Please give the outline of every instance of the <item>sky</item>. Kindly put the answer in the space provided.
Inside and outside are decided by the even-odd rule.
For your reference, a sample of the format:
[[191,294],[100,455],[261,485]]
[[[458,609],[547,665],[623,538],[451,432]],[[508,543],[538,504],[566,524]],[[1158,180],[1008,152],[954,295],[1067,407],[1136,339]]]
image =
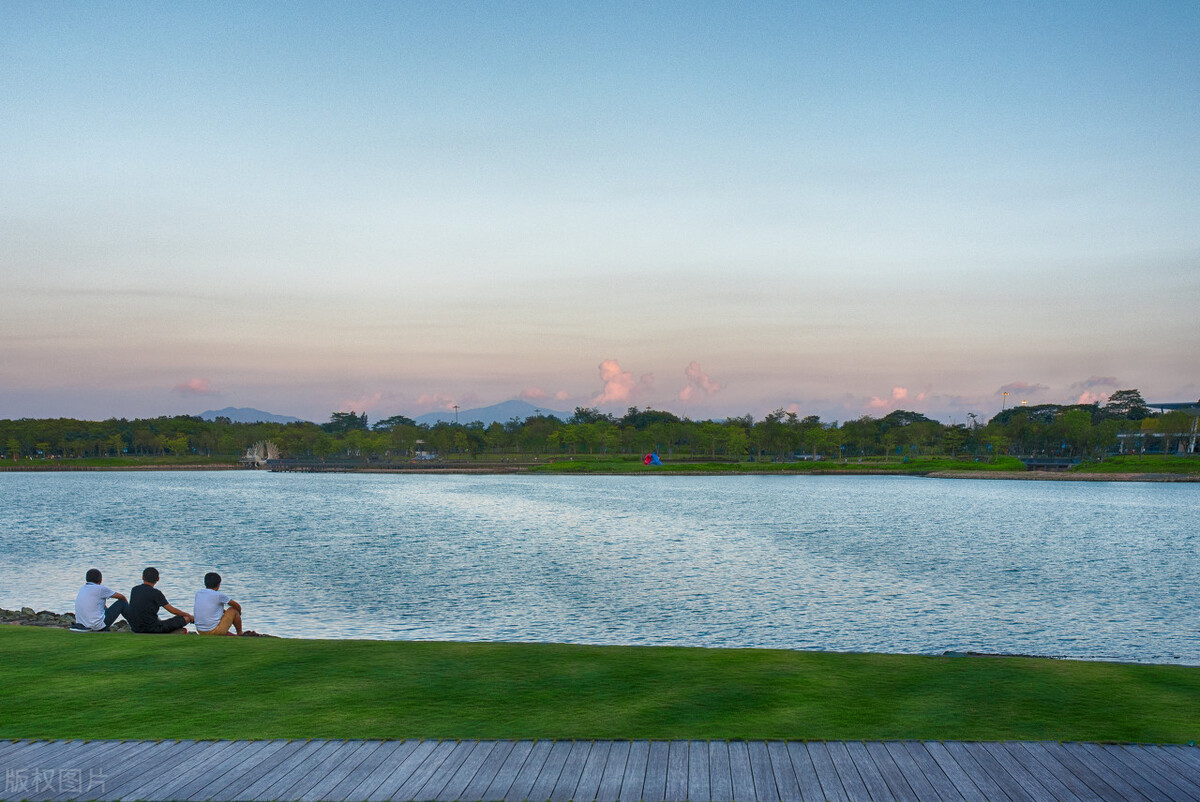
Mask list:
[[1200,4],[1193,2],[687,2],[123,3],[7,0],[0,16],[0,417],[147,417],[242,405],[323,422],[333,410],[365,412],[373,419],[524,398],[548,409],[654,407],[701,419],[785,409],[834,421],[909,408],[951,423],[996,414],[1004,405],[1101,401],[1116,389],[1138,388],[1150,402],[1200,398]]

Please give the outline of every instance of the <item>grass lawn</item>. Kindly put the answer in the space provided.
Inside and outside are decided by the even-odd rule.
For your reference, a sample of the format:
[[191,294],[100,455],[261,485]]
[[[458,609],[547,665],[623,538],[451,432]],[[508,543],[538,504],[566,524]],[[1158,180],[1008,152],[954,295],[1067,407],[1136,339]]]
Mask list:
[[1181,743],[1200,738],[1200,668],[1006,658],[935,657],[779,651],[510,644],[289,640],[83,634],[34,627],[0,626],[5,681],[0,696],[0,738],[493,738],[1038,739]]
[[1102,462],[1089,462],[1081,464],[1071,469],[1072,472],[1087,473],[1135,473],[1158,474],[1180,474],[1191,475],[1200,474],[1200,457],[1172,455],[1118,455],[1106,457]]
[[921,475],[939,471],[1024,471],[1024,464],[1014,457],[998,457],[989,462],[943,457],[919,457],[906,460],[896,459],[868,458],[861,461],[844,461],[837,460],[774,462],[673,462],[670,457],[664,457],[664,464],[659,466],[645,466],[639,458],[562,458],[530,468],[530,472],[549,473],[634,473],[638,474],[671,473],[889,473]]

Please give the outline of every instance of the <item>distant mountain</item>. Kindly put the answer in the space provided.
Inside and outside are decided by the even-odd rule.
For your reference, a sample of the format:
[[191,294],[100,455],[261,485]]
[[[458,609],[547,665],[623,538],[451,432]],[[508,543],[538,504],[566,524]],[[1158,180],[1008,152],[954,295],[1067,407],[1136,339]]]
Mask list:
[[[548,416],[556,417],[564,421],[568,420],[573,414],[540,407],[522,400],[512,400],[486,407],[473,409],[459,409],[457,416],[458,423],[465,424],[478,421],[487,426],[494,422],[505,423],[515,417],[523,420],[538,413]],[[415,419],[416,423],[432,426],[440,422],[453,423],[456,419],[455,412],[451,410],[428,413]]]
[[263,422],[280,423],[305,422],[301,418],[271,413],[251,408],[226,407],[220,410],[211,410],[204,412],[199,415],[202,419],[211,421],[219,417],[225,417],[236,423],[254,423]]

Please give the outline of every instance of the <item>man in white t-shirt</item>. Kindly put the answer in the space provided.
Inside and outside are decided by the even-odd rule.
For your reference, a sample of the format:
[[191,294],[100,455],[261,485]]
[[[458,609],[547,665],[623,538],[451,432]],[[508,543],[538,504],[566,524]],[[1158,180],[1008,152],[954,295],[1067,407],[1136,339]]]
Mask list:
[[219,590],[222,579],[220,575],[214,572],[208,572],[204,578],[205,588],[196,593],[194,607],[195,627],[200,634],[227,635],[232,625],[237,635],[242,635],[241,605],[226,594]]
[[[125,616],[128,622],[128,604],[126,596],[109,588],[102,584],[102,572],[94,568],[88,570],[85,575],[85,584],[78,592],[75,604],[75,629],[95,631],[107,631],[120,614]],[[106,608],[107,598],[116,598],[116,602]]]

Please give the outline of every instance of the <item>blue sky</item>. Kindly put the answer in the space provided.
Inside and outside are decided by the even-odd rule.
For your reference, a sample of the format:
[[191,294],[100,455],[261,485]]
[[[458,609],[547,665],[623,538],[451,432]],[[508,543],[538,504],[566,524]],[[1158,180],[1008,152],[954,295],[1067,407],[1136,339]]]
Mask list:
[[838,420],[907,407],[947,420],[992,414],[1005,403],[1088,400],[1131,386],[1157,401],[1200,397],[1200,346],[1200,7],[1193,3],[203,3],[7,3],[0,5],[0,318],[0,417],[159,415],[237,404],[323,420],[331,410],[366,410],[373,418],[524,397],[547,407],[652,405],[701,418],[785,408]]

